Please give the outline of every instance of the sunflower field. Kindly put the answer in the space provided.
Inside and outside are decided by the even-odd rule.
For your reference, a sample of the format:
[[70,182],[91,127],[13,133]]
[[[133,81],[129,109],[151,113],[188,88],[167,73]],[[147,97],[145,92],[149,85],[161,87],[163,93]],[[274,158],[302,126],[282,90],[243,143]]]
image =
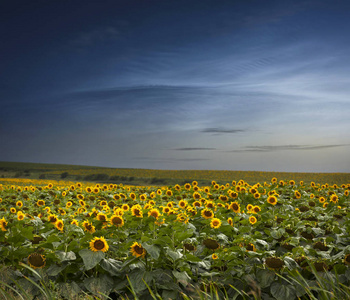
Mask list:
[[350,184],[334,185],[280,180],[273,178],[269,182],[250,184],[242,180],[233,181],[222,185],[213,181],[209,186],[199,186],[196,181],[170,186],[125,186],[121,184],[51,183],[18,185],[0,184],[0,257],[1,261],[0,294],[4,297],[9,293],[41,298],[43,287],[53,285],[60,299],[73,299],[82,294],[104,299],[210,299],[202,296],[215,295],[214,299],[349,299],[350,271]]

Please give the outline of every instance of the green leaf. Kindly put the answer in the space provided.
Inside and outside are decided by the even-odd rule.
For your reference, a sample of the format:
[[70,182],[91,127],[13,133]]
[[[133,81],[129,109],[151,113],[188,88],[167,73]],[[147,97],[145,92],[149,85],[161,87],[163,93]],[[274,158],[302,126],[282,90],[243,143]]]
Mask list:
[[101,296],[101,294],[106,295],[108,295],[111,291],[113,287],[113,279],[109,276],[105,274],[101,276],[96,278],[94,277],[86,278],[84,281],[84,286],[85,286],[87,290],[96,295]]
[[197,256],[192,255],[192,254],[189,253],[185,255],[186,259],[186,261],[193,262],[201,262],[202,260],[202,259],[197,257]]
[[168,256],[174,260],[172,261],[175,261],[181,258],[183,255],[179,250],[175,251],[173,251],[169,249],[168,248],[166,252],[167,256]]
[[191,279],[187,273],[186,271],[180,272],[179,272],[175,270],[172,271],[172,272],[174,276],[178,281],[179,282],[185,287],[186,287],[191,280]]
[[187,238],[191,237],[193,234],[193,230],[189,230],[185,231],[177,230],[179,231],[176,231],[174,236],[177,241],[179,242],[185,240]]
[[114,259],[108,258],[110,259],[102,259],[100,263],[100,266],[111,275],[116,276],[120,275],[122,267],[122,262],[118,261]]
[[52,276],[56,276],[68,266],[67,262],[66,264],[64,264],[60,266],[59,266],[55,264],[51,265],[47,270],[47,275]]
[[275,300],[294,300],[296,297],[296,291],[294,287],[290,285],[285,285],[278,282],[273,282],[270,289],[272,295],[277,299]]
[[61,251],[56,251],[55,253],[60,262],[67,261],[75,260],[76,258],[76,256],[74,252],[72,251],[67,252]]
[[298,267],[298,266],[297,262],[293,259],[289,257],[284,257],[283,260],[285,264],[288,268],[290,270],[292,270]]
[[33,227],[31,226],[27,227],[23,227],[21,230],[21,235],[26,238],[30,240],[34,239],[33,238]]
[[84,264],[86,270],[89,270],[96,266],[101,260],[105,258],[105,253],[101,251],[94,252],[88,249],[83,249],[79,251],[79,255],[82,257]]
[[269,287],[274,280],[275,276],[275,274],[274,272],[267,269],[258,269],[256,275],[256,277],[260,284],[260,287],[263,288]]
[[270,234],[271,234],[271,238],[272,237],[275,239],[280,239],[282,236],[283,235],[281,231],[279,230],[272,230]]
[[160,254],[160,248],[158,246],[154,245],[150,245],[146,243],[142,243],[142,246],[145,250],[146,248],[147,253],[150,254],[151,257],[155,259],[158,259]]
[[135,292],[138,293],[146,289],[147,289],[147,287],[144,282],[143,279],[144,276],[146,272],[145,270],[135,269],[128,275],[128,276],[133,289],[134,289]]

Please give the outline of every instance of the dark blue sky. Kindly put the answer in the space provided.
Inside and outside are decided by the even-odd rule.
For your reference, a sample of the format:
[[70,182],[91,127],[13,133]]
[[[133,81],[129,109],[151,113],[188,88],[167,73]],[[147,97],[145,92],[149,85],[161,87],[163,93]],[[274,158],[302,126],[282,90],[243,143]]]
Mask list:
[[21,1],[12,0],[0,2],[0,101],[0,161],[13,161],[76,164],[128,168],[252,170],[271,171],[350,172],[350,97],[350,2],[333,0],[287,1],[235,0],[225,1],[149,1],[91,1],[69,0]]

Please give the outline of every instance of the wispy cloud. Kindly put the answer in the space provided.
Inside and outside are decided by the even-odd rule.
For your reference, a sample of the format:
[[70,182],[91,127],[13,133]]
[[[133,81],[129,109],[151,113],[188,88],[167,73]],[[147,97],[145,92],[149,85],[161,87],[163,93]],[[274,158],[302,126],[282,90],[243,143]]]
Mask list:
[[229,151],[232,152],[268,152],[275,151],[296,150],[318,150],[330,148],[349,146],[349,144],[335,144],[333,145],[286,145],[266,146],[247,146],[242,149],[240,149]]
[[89,31],[83,32],[74,39],[70,41],[71,45],[76,47],[81,48],[87,47],[97,43],[102,43],[100,42],[115,40],[119,38],[120,34],[120,33],[116,28],[112,27],[106,27],[104,28],[100,28]]
[[217,128],[213,127],[215,128],[206,128],[201,131],[201,132],[208,133],[237,133],[244,132],[247,130],[239,129],[235,129],[221,128]]
[[216,150],[216,148],[212,148],[198,147],[189,147],[187,148],[178,148],[172,149],[170,150],[185,151],[195,151],[200,150],[198,151],[205,150]]

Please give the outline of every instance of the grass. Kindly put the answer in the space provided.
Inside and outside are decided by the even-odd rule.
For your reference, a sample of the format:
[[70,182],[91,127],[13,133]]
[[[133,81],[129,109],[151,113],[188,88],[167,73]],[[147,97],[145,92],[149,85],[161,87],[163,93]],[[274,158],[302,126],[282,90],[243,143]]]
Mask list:
[[195,180],[201,185],[209,185],[213,179],[220,184],[232,181],[232,179],[240,180],[241,179],[251,184],[261,182],[270,181],[274,176],[279,180],[293,180],[297,182],[302,181],[306,183],[315,182],[321,182],[331,184],[341,184],[346,182],[350,182],[350,173],[302,173],[280,172],[245,171],[189,170],[162,170],[140,169],[110,168],[102,167],[71,165],[48,164],[13,162],[0,162],[0,178],[16,178],[37,179],[58,180],[90,182],[119,183],[134,185],[175,185],[176,183],[183,184]]

